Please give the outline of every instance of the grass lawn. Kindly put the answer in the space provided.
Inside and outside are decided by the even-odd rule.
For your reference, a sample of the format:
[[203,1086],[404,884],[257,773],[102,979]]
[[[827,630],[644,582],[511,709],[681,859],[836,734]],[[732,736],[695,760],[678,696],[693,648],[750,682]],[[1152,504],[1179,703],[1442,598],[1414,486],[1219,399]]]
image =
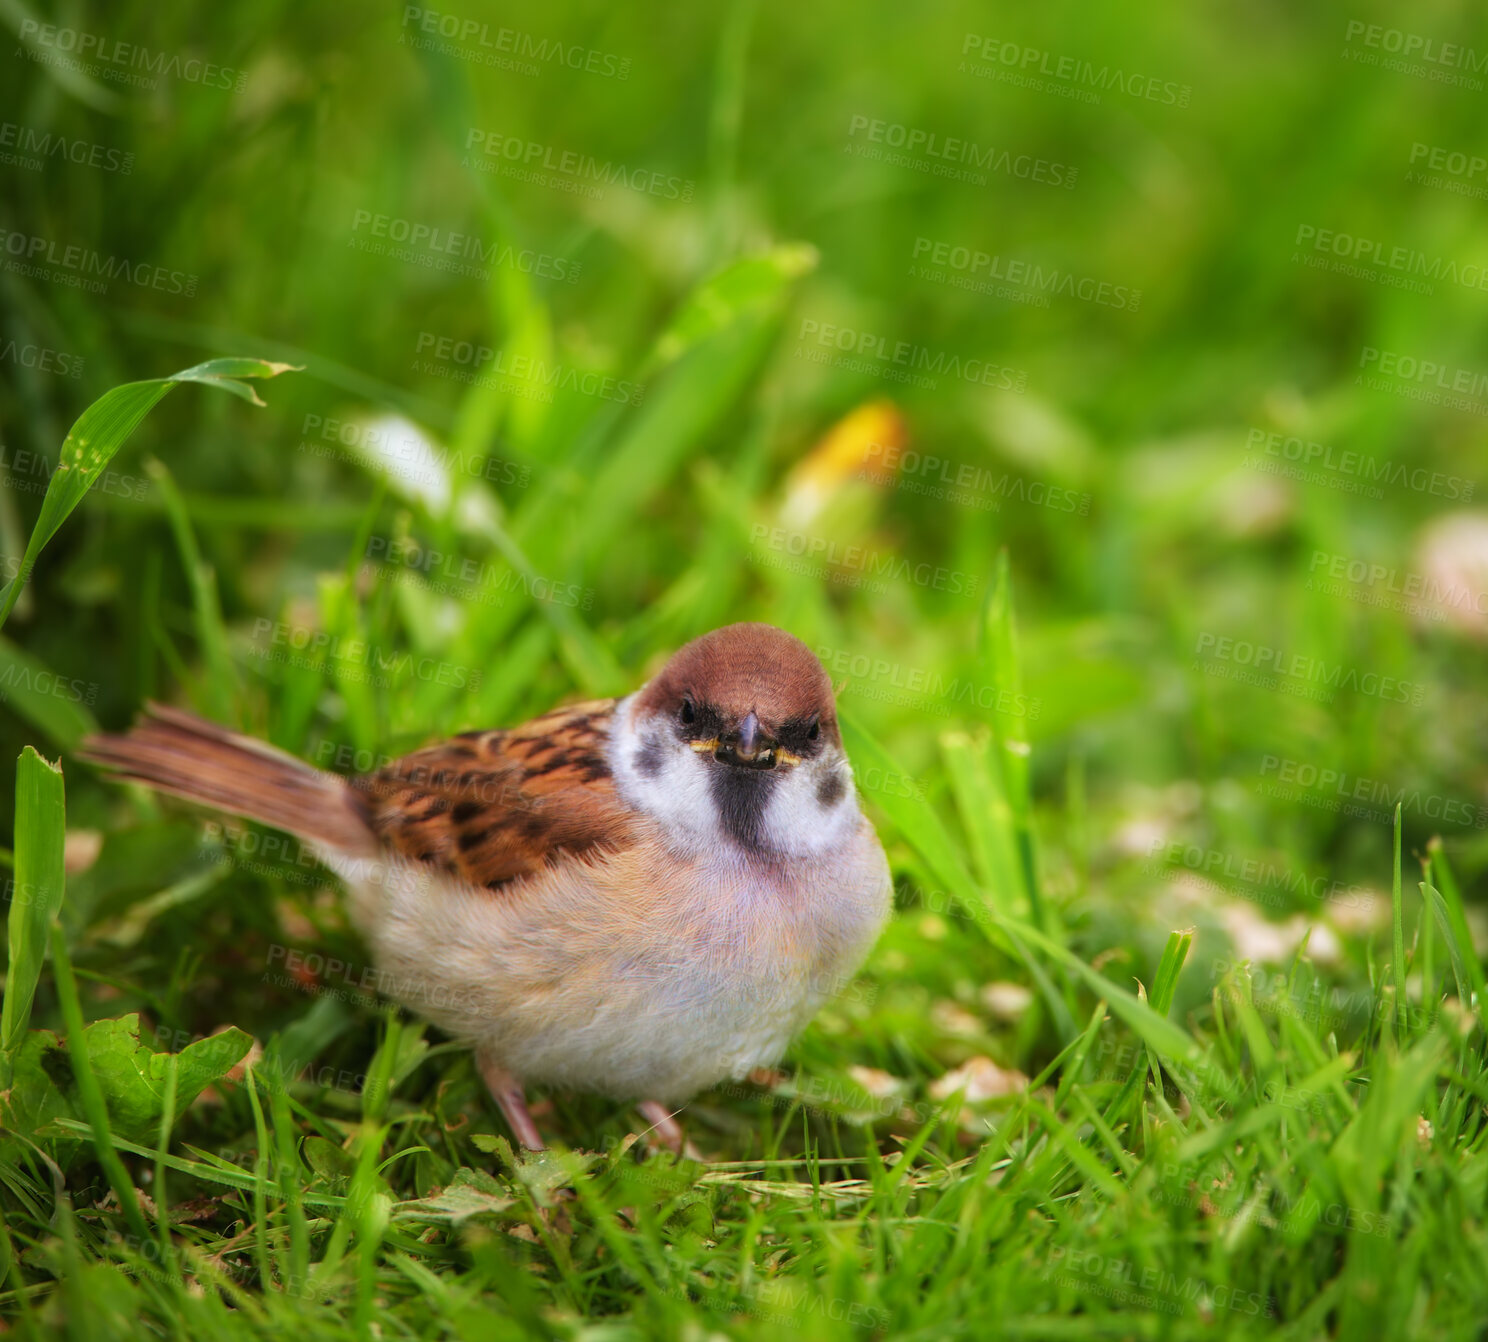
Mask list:
[[[1488,532],[1482,125],[1488,26],[1451,8],[1094,12],[1059,1],[1032,14],[744,2],[714,9],[345,7],[264,1],[212,12],[120,4],[13,12],[0,99],[0,747],[8,955],[0,1033],[0,1318],[21,1337],[564,1338],[1479,1338],[1488,1315],[1484,948],[1488,948]],[[701,1095],[681,1115],[700,1160],[655,1149],[634,1109],[567,1093],[533,1095],[549,1152],[518,1154],[466,1051],[386,999],[336,883],[293,839],[107,781],[74,755],[89,730],[123,728],[148,699],[182,705],[347,774],[459,731],[516,723],[569,699],[625,694],[706,629],[756,618],[788,628],[815,649],[834,679],[859,792],[890,853],[896,910],[875,951],[771,1070]]]

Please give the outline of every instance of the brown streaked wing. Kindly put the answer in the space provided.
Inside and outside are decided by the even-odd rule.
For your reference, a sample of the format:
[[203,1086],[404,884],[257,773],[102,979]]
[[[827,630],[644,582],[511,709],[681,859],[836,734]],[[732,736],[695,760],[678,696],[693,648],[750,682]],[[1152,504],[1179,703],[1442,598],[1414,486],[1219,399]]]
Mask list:
[[623,848],[633,841],[629,813],[616,796],[605,751],[615,700],[567,705],[513,729],[469,732],[409,754],[380,771],[351,780],[364,798],[375,833],[386,846],[409,858],[448,870],[476,885],[494,889],[541,868],[561,855],[584,855]]

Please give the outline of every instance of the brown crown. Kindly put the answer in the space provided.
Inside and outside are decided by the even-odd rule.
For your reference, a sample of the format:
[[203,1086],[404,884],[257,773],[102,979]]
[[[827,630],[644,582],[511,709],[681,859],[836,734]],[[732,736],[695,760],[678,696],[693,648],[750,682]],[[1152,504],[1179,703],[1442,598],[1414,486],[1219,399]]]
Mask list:
[[727,721],[738,721],[753,710],[766,731],[774,735],[788,724],[802,724],[818,714],[823,738],[840,742],[830,678],[819,660],[803,642],[778,628],[764,623],[743,623],[722,627],[683,646],[644,688],[637,703],[637,712],[675,715],[689,696],[698,707],[713,709]]

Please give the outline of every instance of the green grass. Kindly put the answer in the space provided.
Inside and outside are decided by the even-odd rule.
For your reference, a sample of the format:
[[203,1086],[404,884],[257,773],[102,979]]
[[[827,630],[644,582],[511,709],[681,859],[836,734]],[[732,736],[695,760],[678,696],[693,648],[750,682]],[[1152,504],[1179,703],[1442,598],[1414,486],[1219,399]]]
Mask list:
[[[8,963],[0,1028],[0,1313],[23,1336],[561,1337],[1479,1337],[1488,1302],[1484,927],[1488,805],[1481,620],[1412,611],[1436,523],[1479,510],[1487,471],[1481,396],[1446,404],[1378,352],[1439,364],[1449,384],[1485,367],[1481,292],[1439,275],[1425,294],[1322,267],[1298,234],[1324,228],[1464,266],[1482,262],[1481,203],[1429,157],[1478,144],[1483,92],[1374,65],[1348,25],[1375,23],[1488,52],[1488,29],[1450,9],[1127,13],[1056,4],[1022,16],[759,4],[653,13],[569,3],[533,14],[440,10],[595,53],[598,73],[537,58],[537,73],[487,64],[480,38],[423,46],[405,12],[255,1],[233,21],[127,3],[36,18],[242,73],[241,90],[164,73],[146,90],[11,53],[0,121],[101,149],[104,163],[0,164],[0,263],[38,240],[51,273],[0,267],[0,754],[7,849]],[[383,1000],[333,881],[292,841],[103,781],[71,754],[87,730],[122,727],[147,697],[185,704],[346,773],[460,729],[517,722],[568,697],[624,693],[698,632],[757,617],[799,633],[832,671],[862,796],[890,851],[897,909],[870,961],[794,1044],[779,1073],[700,1095],[683,1116],[703,1163],[649,1152],[633,1112],[589,1097],[539,1096],[553,1153],[519,1159],[464,1052]],[[1079,167],[1072,190],[994,172],[985,187],[864,156],[861,117]],[[1187,87],[1184,106],[1105,88],[1097,104],[999,78],[967,33]],[[979,293],[938,246],[1025,263],[1141,293],[1139,304]],[[627,169],[600,197],[494,171],[493,133]],[[160,287],[116,277],[102,295],[66,282],[66,247],[164,270]],[[239,360],[188,380],[260,375],[261,407],[160,379],[213,359]],[[1308,476],[1278,474],[1268,435],[1322,446]],[[931,385],[878,374],[898,345],[940,365]],[[439,268],[454,235],[480,238],[486,275]],[[398,257],[377,217],[442,231]],[[852,330],[865,353],[840,363],[825,328]],[[18,47],[57,55],[14,13]]]

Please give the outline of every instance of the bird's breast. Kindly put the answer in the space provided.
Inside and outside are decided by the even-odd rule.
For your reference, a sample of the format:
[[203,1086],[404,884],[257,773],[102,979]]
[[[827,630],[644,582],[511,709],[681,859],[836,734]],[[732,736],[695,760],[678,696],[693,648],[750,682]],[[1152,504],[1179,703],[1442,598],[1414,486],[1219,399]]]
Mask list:
[[503,892],[387,880],[377,893],[371,933],[381,963],[392,966],[399,980],[437,985],[440,1000],[458,1002],[458,1010],[431,1010],[426,999],[405,1001],[457,1034],[479,1039],[525,1078],[622,1095],[676,1098],[775,1060],[822,1000],[841,990],[871,948],[889,908],[890,880],[882,850],[868,824],[842,854],[783,866],[744,860],[724,852],[681,861],[656,838],[602,859],[563,861]]

